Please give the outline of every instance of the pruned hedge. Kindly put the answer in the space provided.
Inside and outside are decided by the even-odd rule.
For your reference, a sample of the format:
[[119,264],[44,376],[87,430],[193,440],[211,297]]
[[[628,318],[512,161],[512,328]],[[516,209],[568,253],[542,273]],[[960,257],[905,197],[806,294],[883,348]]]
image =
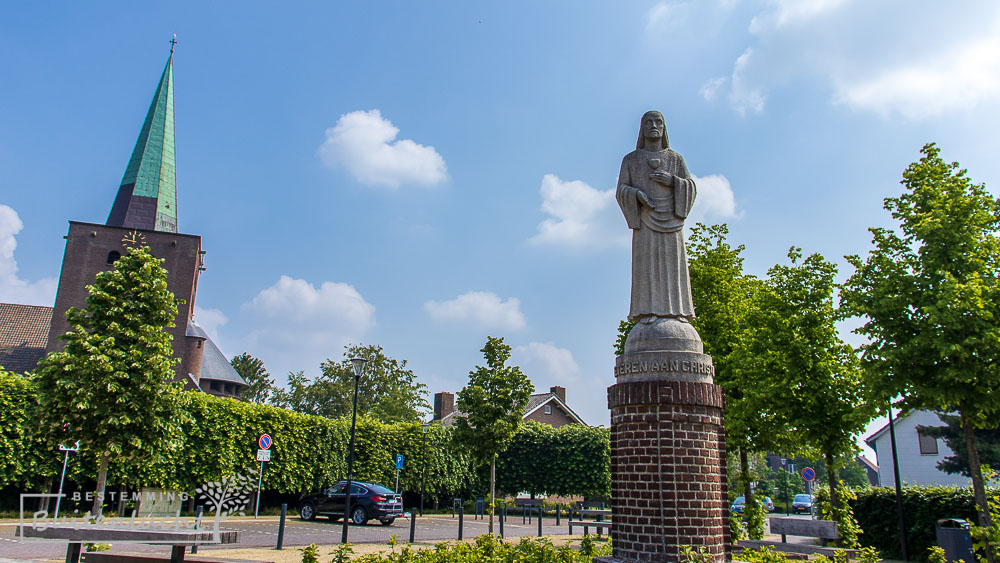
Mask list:
[[[125,466],[111,461],[108,484],[162,486],[190,491],[200,484],[235,473],[254,471],[260,466],[256,461],[257,439],[264,432],[272,437],[271,460],[263,471],[263,490],[284,493],[298,493],[316,490],[345,478],[350,421],[306,415],[267,405],[244,403],[192,391],[183,395],[184,410],[190,415],[173,447],[161,452],[157,460],[142,466]],[[499,490],[507,494],[522,491],[566,495],[606,494],[610,486],[610,449],[607,429],[573,425],[557,428],[533,423],[523,427],[510,450],[501,456],[498,465]],[[400,491],[419,492],[423,457],[426,453],[426,493],[431,497],[483,495],[485,488],[468,454],[452,444],[452,429],[432,424],[425,438],[418,423],[385,424],[360,417],[357,428],[354,477],[359,480],[395,484],[395,455],[403,453],[405,460],[400,476]],[[0,487],[13,486],[23,490],[39,490],[48,479],[58,479],[63,455],[35,433],[33,409],[36,404],[30,378],[0,371]],[[83,451],[71,455],[66,481],[78,484],[88,483],[96,474],[96,455]]]
[[[907,486],[902,489],[903,495],[903,505],[907,534],[908,554],[911,560],[927,561],[928,548],[936,545],[936,521],[946,518],[957,518],[977,523],[977,513],[971,487]],[[881,488],[857,489],[857,499],[851,502],[854,513],[862,533],[859,538],[861,545],[878,549],[884,559],[902,560],[895,492],[895,488]]]

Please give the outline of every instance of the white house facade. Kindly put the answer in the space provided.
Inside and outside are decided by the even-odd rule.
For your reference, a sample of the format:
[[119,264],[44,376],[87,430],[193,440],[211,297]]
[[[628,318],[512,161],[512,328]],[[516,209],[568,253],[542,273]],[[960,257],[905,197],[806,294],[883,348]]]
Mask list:
[[[954,453],[942,440],[920,433],[918,427],[945,426],[936,413],[923,410],[916,410],[894,419],[894,427],[900,476],[904,485],[947,485],[968,486],[971,482],[969,478],[961,475],[945,473],[936,467],[939,462]],[[882,486],[895,487],[889,427],[887,424],[864,440],[876,452],[879,477]]]

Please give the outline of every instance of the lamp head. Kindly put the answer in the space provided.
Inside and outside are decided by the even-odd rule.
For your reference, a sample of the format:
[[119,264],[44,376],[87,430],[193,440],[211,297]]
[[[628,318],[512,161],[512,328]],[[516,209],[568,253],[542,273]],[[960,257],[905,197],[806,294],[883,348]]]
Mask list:
[[352,358],[349,360],[352,364],[355,376],[359,378],[362,374],[365,365],[367,361],[365,358]]
[[422,423],[421,425],[421,429],[424,434],[427,434],[429,430],[430,424],[428,423]]

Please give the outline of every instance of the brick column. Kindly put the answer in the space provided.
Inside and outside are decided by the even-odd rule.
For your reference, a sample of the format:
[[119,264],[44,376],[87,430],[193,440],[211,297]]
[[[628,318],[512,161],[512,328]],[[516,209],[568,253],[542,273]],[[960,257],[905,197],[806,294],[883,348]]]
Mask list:
[[725,458],[725,437],[723,423],[723,390],[714,384],[701,381],[656,380],[620,382],[608,388],[608,400],[611,416],[612,524],[613,557],[594,560],[610,562],[680,562],[680,546],[705,547],[719,562],[729,560],[730,540]]

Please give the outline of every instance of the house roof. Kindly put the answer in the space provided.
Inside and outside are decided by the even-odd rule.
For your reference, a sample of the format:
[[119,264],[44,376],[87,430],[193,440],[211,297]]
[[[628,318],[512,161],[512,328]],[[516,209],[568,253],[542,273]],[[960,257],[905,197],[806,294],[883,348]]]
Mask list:
[[553,402],[557,405],[572,419],[576,422],[582,424],[587,424],[572,409],[553,392],[544,393],[531,395],[523,417],[525,418],[545,405]]
[[200,380],[216,380],[246,386],[247,384],[239,374],[232,366],[230,362],[214,342],[210,338],[206,338],[204,344]]
[[38,361],[44,356],[54,308],[42,306],[0,303],[0,367],[20,374],[34,369]]
[[870,469],[877,472],[879,467],[873,462],[863,455],[856,456],[858,461],[866,466]]
[[[545,393],[533,394],[529,396],[529,400],[521,419],[524,419],[537,410],[547,404],[554,403],[560,408],[575,422],[586,425],[582,418],[578,415],[563,401],[553,392],[547,392]],[[457,408],[440,419],[436,420],[447,427],[454,423],[454,417],[460,417],[466,415]]]

